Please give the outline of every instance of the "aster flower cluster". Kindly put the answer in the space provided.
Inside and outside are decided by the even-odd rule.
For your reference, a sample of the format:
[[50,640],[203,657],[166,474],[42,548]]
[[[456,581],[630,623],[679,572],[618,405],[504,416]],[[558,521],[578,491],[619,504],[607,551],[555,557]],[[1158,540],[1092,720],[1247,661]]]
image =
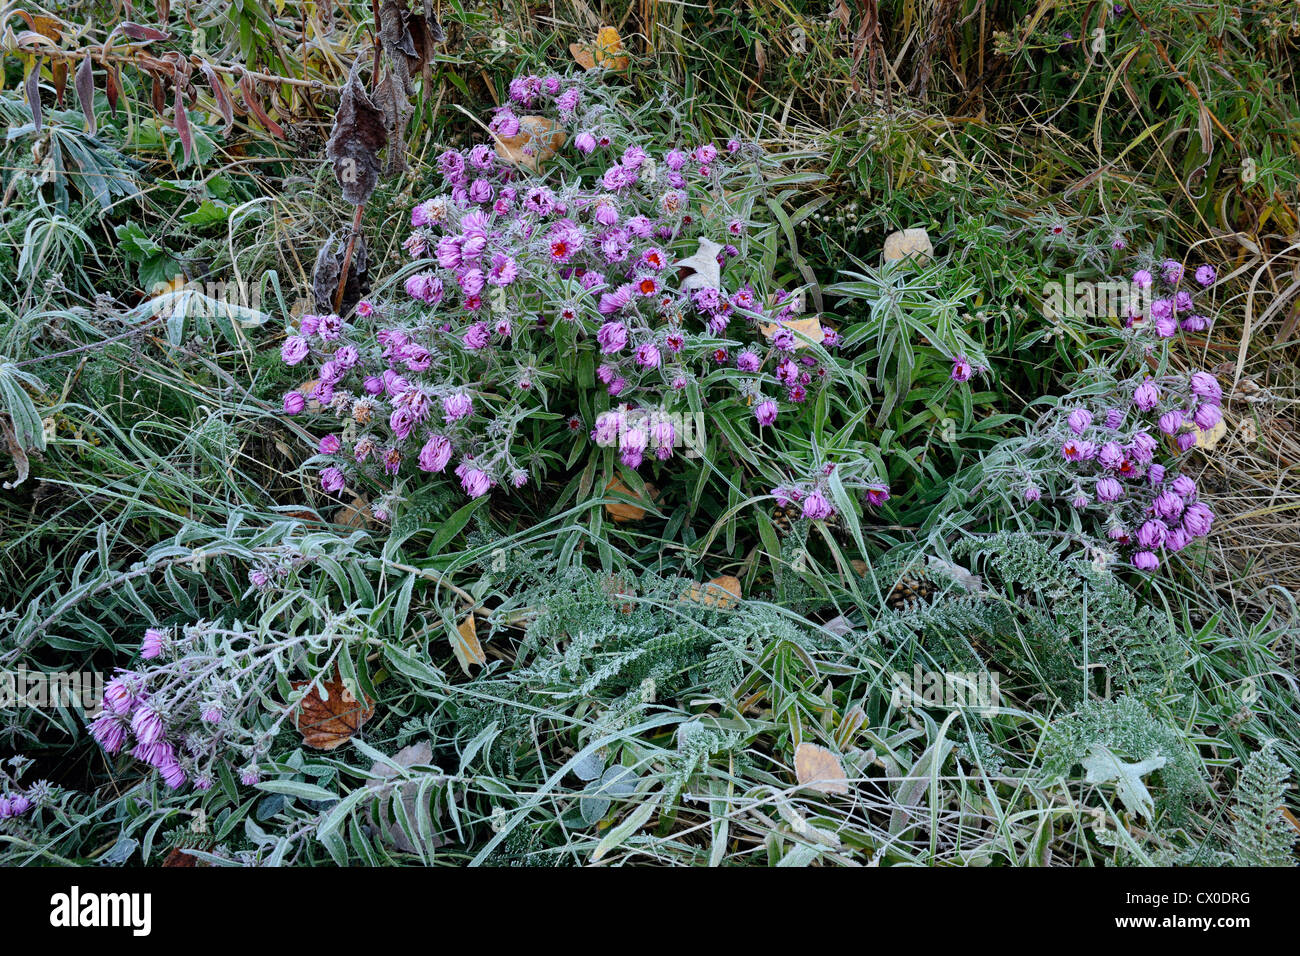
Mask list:
[[1018,466],[1020,494],[1026,503],[1064,501],[1082,517],[1092,519],[1099,534],[1106,536],[1140,571],[1156,570],[1164,557],[1207,535],[1216,516],[1201,498],[1195,480],[1179,471],[1181,458],[1196,445],[1198,436],[1222,421],[1221,388],[1212,374],[1200,370],[1189,375],[1142,376],[1119,383],[1101,399],[1068,403],[1046,421],[1042,432],[1031,440],[1039,460]]
[[201,622],[179,629],[152,627],[145,630],[138,653],[144,665],[131,670],[119,669],[106,685],[100,713],[90,724],[91,735],[107,754],[124,753],[156,770],[163,783],[173,791],[190,784],[200,791],[210,789],[222,762],[247,786],[259,782],[258,761],[266,758],[272,739],[289,710],[264,720],[259,705],[261,690],[274,674],[276,660],[283,657],[295,642],[263,641],[256,634],[224,629],[210,623]]
[[832,463],[825,464],[807,479],[786,483],[773,488],[771,493],[780,509],[798,505],[802,517],[809,520],[827,520],[835,517],[839,512],[834,503],[835,496],[831,488],[832,476],[841,483],[846,490],[859,493],[869,507],[879,507],[889,500],[890,492],[887,483],[867,474],[869,466],[859,461],[855,466],[843,466]]
[[0,794],[0,820],[20,817],[26,814],[33,808],[34,804],[30,797],[21,791],[13,794]]
[[[597,446],[616,446],[624,466],[670,459],[681,437],[667,411],[693,396],[712,413],[728,400],[747,409],[758,438],[827,381],[826,351],[838,343],[836,330],[816,324],[815,334],[799,332],[804,300],[796,290],[764,289],[766,274],[747,252],[774,225],[751,220],[767,161],[757,146],[701,141],[660,148],[647,141],[597,78],[519,76],[489,125],[495,142],[443,153],[436,162],[441,190],[414,207],[405,247],[413,260],[395,301],[361,303],[352,317],[306,315],[281,350],[286,365],[315,364],[318,375],[310,394],[289,392],[284,411],[296,415],[314,402],[340,424],[319,440],[320,485],[333,495],[359,479],[390,486],[427,474],[454,472],[467,496],[479,497],[500,486],[522,487],[548,457],[537,448],[584,434]],[[555,404],[569,427],[551,427]],[[577,408],[590,408],[589,419],[573,426]]]
[[39,809],[56,805],[60,793],[59,789],[46,780],[38,780],[24,786],[20,780],[35,763],[19,753],[6,759],[0,769],[0,832],[12,832],[25,820],[29,820]]
[[1191,273],[1178,261],[1166,258],[1156,269],[1137,269],[1130,278],[1136,293],[1123,318],[1126,327],[1147,329],[1158,338],[1173,338],[1181,328],[1184,332],[1204,332],[1210,328],[1213,319],[1202,314],[1206,309],[1197,305],[1196,296],[1216,283],[1218,276],[1214,265],[1202,264]]

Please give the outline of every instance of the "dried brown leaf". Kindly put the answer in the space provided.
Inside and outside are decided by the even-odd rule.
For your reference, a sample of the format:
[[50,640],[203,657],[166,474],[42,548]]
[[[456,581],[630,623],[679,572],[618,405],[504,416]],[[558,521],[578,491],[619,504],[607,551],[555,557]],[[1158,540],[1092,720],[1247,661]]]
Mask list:
[[[307,746],[321,750],[334,750],[351,738],[374,713],[374,702],[363,693],[364,702],[357,699],[344,685],[339,675],[334,681],[323,680],[311,688],[299,704],[295,717],[295,723]],[[296,690],[308,685],[309,681],[293,681],[291,686]],[[322,696],[321,687],[329,698]]]
[[849,792],[847,777],[840,760],[834,753],[822,746],[802,741],[798,746],[795,753],[795,766],[796,778],[801,786],[824,793],[845,794]]

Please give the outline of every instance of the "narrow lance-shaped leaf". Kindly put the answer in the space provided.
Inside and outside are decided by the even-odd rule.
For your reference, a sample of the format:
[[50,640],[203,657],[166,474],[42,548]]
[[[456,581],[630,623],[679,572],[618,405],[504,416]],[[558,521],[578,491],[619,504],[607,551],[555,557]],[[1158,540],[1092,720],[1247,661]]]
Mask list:
[[260,124],[271,133],[281,139],[285,138],[284,130],[267,115],[258,98],[251,79],[247,73],[241,75],[238,84],[246,106],[253,114]]
[[224,83],[211,64],[205,61],[200,63],[200,68],[209,82],[217,108],[225,123],[224,132],[229,133],[234,123],[233,107],[230,99],[226,91]]
[[43,113],[40,101],[39,88],[39,78],[42,61],[42,57],[36,55],[25,79],[25,93],[32,116],[34,125],[37,132],[41,130],[43,123]]
[[131,39],[142,42],[150,42],[170,39],[170,34],[156,29],[129,21],[125,21],[120,26],[121,31]]
[[106,63],[106,80],[105,89],[112,116],[116,119],[117,113],[117,108],[121,87],[119,67],[114,63]]
[[187,165],[192,155],[193,143],[192,132],[183,100],[183,89],[179,82],[175,85],[174,104],[174,120],[178,135],[182,143],[184,160]]
[[80,106],[88,124],[88,131],[93,135],[96,131],[96,122],[93,107],[94,92],[93,69],[91,57],[87,56],[82,59],[74,78],[74,84]]

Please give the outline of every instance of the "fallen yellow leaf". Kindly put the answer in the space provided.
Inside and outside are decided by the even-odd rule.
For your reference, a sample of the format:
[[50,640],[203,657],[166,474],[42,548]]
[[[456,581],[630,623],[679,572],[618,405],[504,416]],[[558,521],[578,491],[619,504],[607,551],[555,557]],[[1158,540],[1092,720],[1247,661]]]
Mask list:
[[824,340],[825,332],[820,323],[818,315],[802,319],[794,319],[768,324],[760,325],[760,329],[764,336],[770,340],[782,327],[787,328],[796,334],[794,349],[800,349],[808,346],[809,342],[799,336],[805,336],[813,342],[819,344]]
[[[646,516],[646,509],[635,504],[626,502],[612,502],[604,504],[607,513],[617,524],[640,520]],[[657,490],[650,482],[645,483],[645,490],[649,498],[632,490],[616,475],[606,486],[605,491],[623,495],[629,498],[649,504],[657,497]]]
[[801,786],[826,793],[847,794],[849,789],[845,772],[839,758],[829,750],[818,745],[805,742],[798,744],[795,754],[795,767],[796,777]]
[[569,49],[576,62],[586,70],[593,70],[599,68],[620,71],[626,70],[629,65],[629,57],[623,53],[623,45],[621,37],[616,29],[609,26],[600,28],[594,45],[571,43]]
[[1222,419],[1209,430],[1197,429],[1196,446],[1206,451],[1212,450],[1227,433],[1227,423]]
[[567,134],[553,121],[543,116],[524,116],[519,119],[520,130],[516,135],[509,137],[494,136],[496,151],[499,157],[513,164],[536,172],[541,164],[555,155],[567,139]]
[[487,659],[476,633],[476,623],[474,615],[471,611],[457,627],[457,639],[453,641],[453,650],[463,670],[468,674],[471,662],[481,665],[486,664]]
[[701,603],[707,606],[727,609],[736,607],[743,596],[739,579],[730,575],[724,575],[710,580],[703,585],[693,584],[682,596],[682,600]]

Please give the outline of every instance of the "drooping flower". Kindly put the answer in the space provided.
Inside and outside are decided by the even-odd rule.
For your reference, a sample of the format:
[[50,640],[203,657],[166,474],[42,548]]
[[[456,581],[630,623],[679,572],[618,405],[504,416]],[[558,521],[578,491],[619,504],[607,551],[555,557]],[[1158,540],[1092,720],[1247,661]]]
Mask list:
[[458,391],[445,396],[442,400],[442,405],[445,423],[451,423],[469,416],[473,410],[472,398],[464,392]]
[[126,728],[121,719],[116,713],[106,712],[97,717],[91,724],[90,728],[93,739],[109,754],[116,754],[121,750],[126,738]]
[[773,424],[777,419],[779,410],[776,402],[770,399],[766,399],[757,403],[754,407],[754,415],[759,425],[765,427]]
[[296,390],[285,393],[283,397],[283,409],[286,414],[292,415],[296,415],[302,412],[306,406],[306,397]]
[[1184,502],[1182,498],[1170,490],[1166,490],[1157,495],[1153,502],[1152,507],[1155,514],[1168,523],[1178,520],[1184,509]]
[[1158,519],[1150,519],[1139,528],[1137,538],[1141,547],[1154,551],[1162,546],[1168,531],[1168,526],[1162,521]]
[[155,659],[163,654],[167,638],[167,633],[159,628],[152,627],[145,630],[141,648],[141,657],[145,659]]
[[1172,410],[1162,415],[1158,422],[1158,426],[1163,433],[1173,436],[1178,434],[1183,428],[1185,421],[1185,412],[1182,410]]
[[1136,551],[1132,558],[1132,565],[1139,570],[1146,571],[1155,571],[1159,566],[1160,562],[1156,554],[1148,550]]
[[1159,401],[1159,391],[1153,382],[1147,381],[1139,385],[1133,393],[1133,403],[1144,412],[1154,409]]
[[823,520],[833,515],[835,510],[827,498],[818,490],[814,490],[803,500],[802,517],[811,520]]
[[1199,371],[1192,374],[1190,378],[1190,385],[1192,393],[1207,404],[1221,405],[1222,393],[1216,378],[1208,372]]
[[310,344],[304,336],[298,335],[288,336],[281,348],[281,359],[289,366],[294,366],[298,364],[310,354]]
[[341,470],[333,465],[322,470],[320,474],[320,478],[322,489],[328,493],[335,494],[342,491],[346,483],[345,478]]
[[141,704],[135,710],[131,719],[131,729],[136,738],[141,744],[150,745],[162,739],[165,732],[165,724],[160,714],[147,704]]
[[428,472],[442,472],[449,462],[452,454],[452,447],[448,439],[440,435],[432,435],[422,447],[418,457],[418,464],[421,470]]
[[597,332],[597,340],[600,345],[602,353],[611,354],[621,351],[626,347],[628,339],[627,327],[621,322],[614,319],[603,324]]
[[1187,533],[1194,537],[1203,537],[1209,533],[1215,516],[1210,508],[1200,502],[1195,502],[1187,506],[1183,519],[1183,527]]
[[487,473],[477,468],[468,468],[461,477],[462,488],[472,498],[482,497],[490,490],[492,483]]
[[1206,403],[1197,406],[1193,414],[1193,418],[1197,426],[1203,431],[1211,429],[1222,421],[1222,411],[1220,406]]
[[1119,500],[1124,495],[1123,488],[1119,481],[1112,477],[1103,477],[1096,482],[1095,493],[1097,500],[1105,502],[1113,502]]
[[1081,436],[1087,428],[1091,425],[1093,418],[1092,413],[1085,408],[1077,408],[1069,413],[1067,420],[1067,424],[1074,433]]

